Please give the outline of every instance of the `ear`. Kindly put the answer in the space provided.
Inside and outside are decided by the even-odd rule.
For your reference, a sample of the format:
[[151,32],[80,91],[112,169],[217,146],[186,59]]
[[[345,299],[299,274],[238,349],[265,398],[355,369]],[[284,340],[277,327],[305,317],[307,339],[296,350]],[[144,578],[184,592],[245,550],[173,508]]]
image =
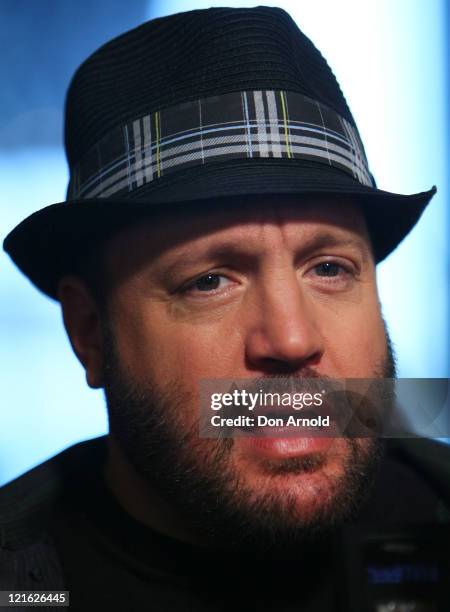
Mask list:
[[67,276],[61,279],[58,289],[58,298],[61,304],[63,319],[66,330],[74,352],[85,369],[87,384],[93,388],[99,388],[103,386],[102,375],[103,363],[102,354],[102,339],[100,314],[96,303],[85,283],[79,277]]

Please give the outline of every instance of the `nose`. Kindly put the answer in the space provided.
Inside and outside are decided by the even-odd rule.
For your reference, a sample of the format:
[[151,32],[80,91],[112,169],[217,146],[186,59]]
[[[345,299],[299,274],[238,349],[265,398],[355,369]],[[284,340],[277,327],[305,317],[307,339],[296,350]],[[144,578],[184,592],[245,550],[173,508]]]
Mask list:
[[252,303],[247,313],[249,322],[246,340],[246,365],[249,370],[261,373],[292,373],[318,364],[324,352],[324,342],[318,326],[317,314],[312,301],[302,290],[301,285],[294,271],[265,284],[255,293]]

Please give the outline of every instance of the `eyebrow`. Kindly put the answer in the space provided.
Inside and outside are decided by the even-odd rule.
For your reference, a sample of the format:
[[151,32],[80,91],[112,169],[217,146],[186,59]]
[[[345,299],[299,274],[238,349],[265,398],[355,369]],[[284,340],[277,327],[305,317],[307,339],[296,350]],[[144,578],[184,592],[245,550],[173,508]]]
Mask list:
[[[201,248],[196,252],[199,247],[194,247],[194,253],[192,253],[192,246],[184,249],[176,255],[172,261],[168,264],[171,269],[181,268],[185,265],[200,262],[207,260],[221,259],[231,257],[239,257],[243,262],[246,260],[250,263],[254,258],[256,253],[243,239],[224,239],[217,243],[213,243]],[[371,252],[369,244],[362,239],[352,236],[340,236],[325,231],[315,235],[310,239],[301,244],[298,250],[302,257],[307,257],[316,251],[326,248],[337,247],[344,247],[351,248],[361,253],[364,261],[367,260]]]
[[311,251],[317,250],[328,247],[349,247],[358,249],[362,253],[365,259],[370,254],[371,250],[368,241],[352,236],[337,236],[334,234],[327,232],[316,234],[305,246],[304,250],[308,253]]

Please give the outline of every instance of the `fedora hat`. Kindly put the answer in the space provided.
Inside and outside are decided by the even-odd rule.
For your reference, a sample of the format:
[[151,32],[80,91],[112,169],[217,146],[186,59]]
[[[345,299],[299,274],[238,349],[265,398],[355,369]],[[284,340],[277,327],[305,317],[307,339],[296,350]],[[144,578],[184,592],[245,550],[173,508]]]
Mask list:
[[55,298],[60,277],[78,270],[79,260],[88,249],[100,248],[103,239],[132,221],[171,205],[176,223],[176,206],[196,202],[223,207],[239,198],[265,195],[298,196],[299,207],[304,196],[325,196],[338,204],[347,198],[360,202],[365,214],[377,263],[387,256],[414,226],[436,189],[407,196],[379,190],[370,171],[357,127],[339,86],[326,60],[283,9],[259,7],[255,8],[215,8],[185,12],[149,21],[103,45],[78,68],[68,89],[65,112],[65,146],[70,172],[67,201],[45,207],[23,220],[6,238],[3,246],[20,269],[41,291]]

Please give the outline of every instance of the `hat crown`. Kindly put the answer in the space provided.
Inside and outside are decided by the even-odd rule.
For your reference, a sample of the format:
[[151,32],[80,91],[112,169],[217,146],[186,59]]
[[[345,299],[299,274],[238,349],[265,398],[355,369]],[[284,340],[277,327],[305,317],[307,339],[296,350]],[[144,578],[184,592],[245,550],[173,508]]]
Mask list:
[[69,165],[72,169],[98,141],[116,127],[144,114],[193,100],[235,91],[265,89],[294,91],[310,97],[330,107],[354,125],[354,121],[338,83],[326,61],[314,45],[299,29],[288,13],[279,8],[257,7],[253,8],[214,8],[185,12],[149,21],[105,44],[87,59],[75,73],[68,92],[66,104],[65,142]]

